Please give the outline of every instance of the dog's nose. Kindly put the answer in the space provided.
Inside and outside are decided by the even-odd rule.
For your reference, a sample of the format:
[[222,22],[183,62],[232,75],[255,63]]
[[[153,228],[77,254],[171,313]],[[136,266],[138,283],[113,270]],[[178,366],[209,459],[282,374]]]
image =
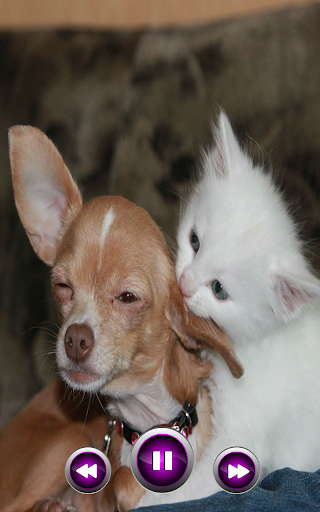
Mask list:
[[182,293],[185,297],[190,297],[194,294],[196,287],[196,283],[194,274],[192,270],[190,270],[182,274],[179,280],[179,287]]
[[87,358],[94,345],[94,337],[93,332],[90,326],[86,324],[71,324],[68,328],[65,334],[65,348],[67,356],[74,361],[78,362],[82,361]]

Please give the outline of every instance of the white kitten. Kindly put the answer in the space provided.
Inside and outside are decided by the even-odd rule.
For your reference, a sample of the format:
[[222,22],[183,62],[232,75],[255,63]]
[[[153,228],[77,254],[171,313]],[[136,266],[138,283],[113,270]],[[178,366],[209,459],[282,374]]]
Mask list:
[[263,476],[272,470],[287,466],[297,469],[313,471],[320,468],[320,306],[320,282],[312,273],[303,255],[303,249],[294,224],[271,176],[260,167],[255,167],[249,157],[240,147],[226,116],[222,112],[215,133],[216,147],[205,157],[203,177],[193,192],[182,215],[178,235],[177,278],[188,305],[195,314],[213,320],[227,332],[244,367],[246,374],[239,380],[234,379],[220,357],[213,353],[214,365],[211,387],[214,415],[213,420],[215,433],[208,450],[208,457],[203,457],[196,470],[203,487],[203,496],[218,489],[212,476],[212,464],[221,450],[233,446],[242,446],[253,451],[260,461]]
[[197,315],[214,319],[227,332],[234,343],[260,339],[272,329],[297,317],[307,299],[320,295],[320,283],[310,271],[303,255],[296,228],[281,197],[272,181],[272,176],[253,164],[249,157],[241,150],[226,116],[221,113],[216,133],[216,148],[207,155],[204,167],[204,175],[190,199],[182,217],[178,234],[178,252],[176,272],[188,305]]

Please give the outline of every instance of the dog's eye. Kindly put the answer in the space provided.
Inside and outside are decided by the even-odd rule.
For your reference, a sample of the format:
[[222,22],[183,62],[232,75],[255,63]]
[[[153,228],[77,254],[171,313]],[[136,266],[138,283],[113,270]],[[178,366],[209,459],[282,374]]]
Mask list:
[[215,296],[220,300],[224,300],[228,299],[229,296],[227,292],[220,282],[218,280],[214,280],[212,283],[212,289]]
[[119,299],[120,300],[125,303],[131,303],[137,300],[137,298],[133,293],[129,292],[124,292],[118,297]]
[[71,285],[67,284],[64,282],[53,282],[53,291],[55,296],[58,301],[59,302],[64,303],[72,299],[73,299],[73,293],[74,293],[72,288]]
[[195,231],[196,230],[192,230],[190,234],[190,242],[193,249],[196,254],[199,250],[200,246],[200,242],[198,237]]

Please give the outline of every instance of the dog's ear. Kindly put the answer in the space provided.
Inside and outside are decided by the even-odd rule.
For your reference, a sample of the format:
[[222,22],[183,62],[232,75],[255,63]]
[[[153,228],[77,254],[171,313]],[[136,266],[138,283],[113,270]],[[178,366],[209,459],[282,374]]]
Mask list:
[[37,255],[48,265],[53,265],[55,260],[60,239],[67,224],[75,213],[81,208],[82,202],[81,195],[58,151],[52,142],[39,129],[29,126],[14,126],[9,131],[9,145],[13,184],[15,200],[19,215],[32,245]]
[[243,366],[237,357],[232,345],[226,334],[215,324],[212,321],[200,318],[195,315],[187,308],[180,290],[175,280],[171,281],[170,288],[171,314],[172,319],[171,323],[173,329],[183,344],[188,348],[198,348],[205,347],[217,350],[226,362],[232,374],[236,378],[240,378],[244,372]]

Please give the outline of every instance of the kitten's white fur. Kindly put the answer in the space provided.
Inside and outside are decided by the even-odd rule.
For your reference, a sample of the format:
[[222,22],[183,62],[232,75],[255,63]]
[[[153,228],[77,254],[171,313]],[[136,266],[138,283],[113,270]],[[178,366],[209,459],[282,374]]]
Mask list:
[[[186,300],[188,305],[198,316],[212,318],[228,333],[236,348],[240,342],[259,341],[265,334],[296,317],[308,298],[317,296],[320,292],[320,283],[310,271],[302,252],[302,246],[297,234],[297,230],[278,191],[273,183],[272,176],[253,164],[249,157],[241,150],[226,116],[222,113],[216,131],[216,147],[206,157],[203,177],[190,198],[181,220],[178,235],[178,252],[176,270],[178,280],[183,275],[188,281],[189,292],[192,296]],[[217,278],[231,296],[227,301],[218,301],[212,293],[211,284]],[[190,244],[190,233],[194,228],[200,240],[200,249],[196,255]]]
[[[255,167],[246,153],[241,149],[225,114],[221,113],[215,133],[216,146],[205,158],[203,176],[193,192],[182,215],[178,236],[178,250],[176,271],[178,280],[183,276],[188,291],[186,301],[191,310],[199,316],[212,319],[226,330],[245,369],[245,374],[240,380],[234,379],[221,357],[212,352],[214,367],[211,384],[213,411],[214,436],[203,457],[193,471],[192,479],[197,479],[202,497],[219,490],[212,472],[214,460],[223,449],[233,446],[242,446],[251,450],[259,459],[263,476],[273,470],[287,466],[300,470],[316,471],[320,466],[320,283],[307,265],[296,229],[281,196],[273,182],[272,176],[259,167]],[[220,302],[213,294],[211,284],[217,278],[229,293],[229,299]],[[194,228],[199,238],[201,247],[196,254],[190,245],[190,233]],[[147,494],[141,503],[148,504]]]

